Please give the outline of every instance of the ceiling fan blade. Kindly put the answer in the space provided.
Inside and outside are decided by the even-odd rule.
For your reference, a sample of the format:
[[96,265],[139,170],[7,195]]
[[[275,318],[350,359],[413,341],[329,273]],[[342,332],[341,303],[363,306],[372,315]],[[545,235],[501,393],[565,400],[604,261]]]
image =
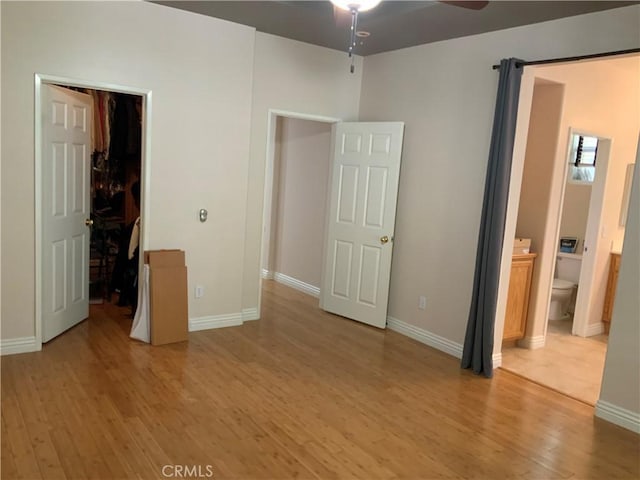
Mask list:
[[351,12],[342,9],[334,5],[333,6],[333,10],[334,20],[336,27],[341,28],[351,27]]
[[442,3],[467,9],[476,10],[480,10],[484,8],[488,5],[489,1],[485,1],[467,0],[468,1],[441,0],[440,3]]

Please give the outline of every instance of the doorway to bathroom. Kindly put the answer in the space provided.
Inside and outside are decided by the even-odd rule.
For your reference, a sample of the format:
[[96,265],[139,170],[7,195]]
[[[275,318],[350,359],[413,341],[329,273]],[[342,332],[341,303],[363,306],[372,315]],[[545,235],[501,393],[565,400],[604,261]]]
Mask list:
[[[517,191],[517,198],[510,197],[510,208],[515,209],[510,229],[520,241],[515,242],[512,262],[506,264],[509,252],[503,255],[503,278],[507,277],[503,303],[504,327],[500,322],[499,311],[496,322],[497,344],[503,339],[501,354],[497,356],[503,368],[593,405],[598,400],[607,346],[607,310],[615,297],[615,275],[622,247],[627,200],[624,187],[636,155],[637,132],[640,125],[639,88],[634,83],[640,63],[639,57],[635,56],[525,68],[522,85],[529,85],[531,100],[524,162],[519,173],[516,164],[512,175],[512,190]],[[525,258],[530,266],[523,267]]]
[[[504,368],[591,404],[595,405],[599,392],[607,346],[607,337],[599,317],[602,310],[593,309],[593,304],[600,292],[593,273],[599,258],[608,256],[607,247],[604,249],[598,233],[601,229],[604,193],[609,162],[611,140],[570,129],[561,194],[558,229],[547,232],[535,222],[536,215],[549,215],[552,205],[547,206],[547,212],[531,199],[533,192],[539,193],[540,178],[532,173],[542,168],[540,164],[532,161],[537,155],[526,155],[516,236],[531,239],[532,252],[514,251],[510,290],[517,289],[519,266],[524,256],[529,258],[531,283],[535,293],[530,303],[533,314],[524,319],[525,330],[517,340],[504,336],[503,364]],[[539,98],[534,98],[530,136],[533,145],[538,145],[544,134],[539,127],[541,104],[559,98],[546,92]],[[544,269],[534,270],[537,258],[545,259],[545,254],[553,259],[550,282],[539,273]],[[552,237],[552,249],[544,250],[545,233]],[[551,110],[547,103],[543,108],[545,119]],[[589,322],[591,315],[597,317],[594,323]],[[512,309],[507,308],[507,318],[512,314]],[[523,314],[528,313],[524,304]],[[538,147],[531,147],[535,153]]]

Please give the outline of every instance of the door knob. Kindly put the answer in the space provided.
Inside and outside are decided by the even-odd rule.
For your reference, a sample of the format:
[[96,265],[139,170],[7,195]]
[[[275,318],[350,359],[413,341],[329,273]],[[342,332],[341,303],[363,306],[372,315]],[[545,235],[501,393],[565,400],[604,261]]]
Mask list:
[[382,236],[380,239],[381,244],[385,244],[388,243],[389,239],[388,236],[384,235],[386,236]]
[[91,219],[85,219],[85,225],[90,227],[93,226],[94,221]]

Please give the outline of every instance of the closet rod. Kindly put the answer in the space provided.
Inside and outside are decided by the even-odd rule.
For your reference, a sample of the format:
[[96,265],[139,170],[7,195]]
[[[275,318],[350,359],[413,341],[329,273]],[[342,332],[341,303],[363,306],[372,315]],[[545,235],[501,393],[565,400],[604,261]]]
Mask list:
[[[634,48],[632,49],[599,53],[580,56],[569,57],[525,62],[517,62],[515,66],[519,67],[533,65],[549,64],[567,62],[584,60],[589,59],[613,56],[636,53],[640,53],[640,48]],[[495,70],[500,68],[500,65],[494,65],[491,67]]]

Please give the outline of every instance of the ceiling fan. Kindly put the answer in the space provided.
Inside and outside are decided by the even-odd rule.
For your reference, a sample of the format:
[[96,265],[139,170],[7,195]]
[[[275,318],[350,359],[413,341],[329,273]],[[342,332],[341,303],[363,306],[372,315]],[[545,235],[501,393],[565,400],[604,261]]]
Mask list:
[[[357,29],[358,15],[363,12],[371,10],[380,4],[382,0],[330,0],[333,5],[334,16],[335,22],[338,27],[350,25],[350,39],[347,51],[351,59],[350,72],[354,73],[355,69],[353,55],[359,33]],[[471,0],[437,0],[431,3],[440,3],[471,10],[480,10],[484,8],[488,5],[489,1]],[[424,2],[410,2],[414,5],[407,8],[410,10],[424,7]]]

